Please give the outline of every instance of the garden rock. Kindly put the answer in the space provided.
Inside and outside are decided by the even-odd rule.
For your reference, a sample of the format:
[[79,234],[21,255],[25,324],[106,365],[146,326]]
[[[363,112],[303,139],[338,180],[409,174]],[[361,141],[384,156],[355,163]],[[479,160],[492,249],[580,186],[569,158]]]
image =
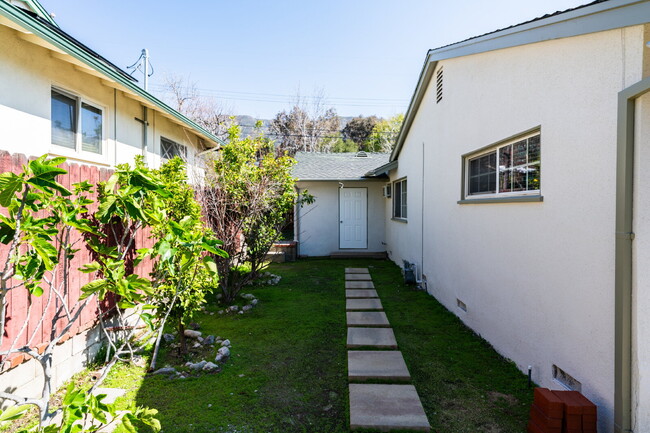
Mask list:
[[222,355],[224,354],[218,353],[215,358],[215,362],[220,362],[226,359],[227,358]]
[[171,367],[163,367],[153,372],[153,374],[158,375],[167,375],[176,374],[177,372],[175,368]]
[[194,343],[192,347],[195,349],[201,347],[202,345],[201,343],[197,341],[197,342]]
[[211,345],[215,343],[215,337],[216,336],[210,335],[203,339],[202,343],[205,345]]
[[163,333],[163,338],[166,343],[171,343],[175,340],[175,336],[173,334],[165,333],[164,335]]
[[256,306],[258,303],[258,299],[254,299],[251,301],[251,305],[253,306]]
[[218,365],[215,364],[211,362],[207,362],[203,367],[202,370],[208,372],[214,371],[214,370],[218,369]]
[[241,298],[248,300],[252,300],[255,299],[255,296],[251,294],[243,294],[242,293]]
[[219,349],[218,348],[218,353],[222,355],[224,356],[222,357],[229,357],[230,355],[230,350],[228,347],[224,346]]
[[230,347],[231,345],[231,343],[229,339],[227,339],[221,342],[221,346]]
[[244,313],[243,309],[242,311],[239,311],[238,314],[244,314]]
[[228,312],[237,312],[239,309],[240,308],[236,305],[232,305],[225,310]]
[[246,312],[252,309],[253,307],[253,306],[249,304],[250,305],[246,305],[242,308],[242,312]]
[[201,336],[201,332],[200,331],[192,330],[185,330],[184,333],[185,337],[196,339]]
[[207,363],[207,361],[203,360],[201,362],[195,363],[188,362],[184,365],[190,368],[192,370],[200,370],[204,368],[204,367]]

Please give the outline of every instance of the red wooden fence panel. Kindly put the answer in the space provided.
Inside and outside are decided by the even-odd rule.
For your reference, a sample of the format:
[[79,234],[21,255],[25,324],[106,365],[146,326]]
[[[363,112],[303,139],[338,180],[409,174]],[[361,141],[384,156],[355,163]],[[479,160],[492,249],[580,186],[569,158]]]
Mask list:
[[[3,343],[0,347],[0,352],[6,351],[13,345],[14,349],[24,346],[35,331],[35,336],[29,343],[30,347],[42,346],[51,340],[53,319],[61,305],[61,300],[49,292],[44,284],[45,293],[40,297],[31,297],[32,311],[26,327],[22,329],[27,320],[30,298],[24,288],[18,288],[10,291],[7,300],[5,329]],[[73,308],[79,298],[82,286],[91,281],[94,276],[80,272],[76,269],[92,261],[91,252],[85,248],[80,234],[75,231],[73,240],[78,242],[75,247],[80,249],[75,255],[70,267],[68,301],[67,308]],[[61,166],[68,171],[67,175],[59,176],[58,181],[70,190],[72,184],[85,181],[95,185],[100,181],[107,181],[114,171],[108,169],[70,163],[66,163]],[[99,311],[96,303],[92,302],[85,309],[70,331],[71,336],[83,331],[96,324]],[[4,151],[0,151],[0,173],[11,171],[18,174],[28,159],[23,155],[12,155]],[[137,236],[133,248],[137,249],[153,246],[149,230],[142,230]],[[25,358],[21,355],[13,355],[8,357],[0,357],[0,367],[3,360],[8,361],[0,371],[15,367]],[[144,260],[134,271],[141,276],[148,276],[152,269],[151,260]],[[8,252],[8,246],[0,244],[0,265],[2,265]],[[56,330],[61,331],[66,324],[66,320],[59,320],[56,324]],[[61,269],[55,277],[59,282],[63,281],[63,272]],[[97,205],[93,204],[89,209],[91,214],[97,210]],[[18,283],[12,280],[12,284]],[[5,209],[0,209],[4,213]]]

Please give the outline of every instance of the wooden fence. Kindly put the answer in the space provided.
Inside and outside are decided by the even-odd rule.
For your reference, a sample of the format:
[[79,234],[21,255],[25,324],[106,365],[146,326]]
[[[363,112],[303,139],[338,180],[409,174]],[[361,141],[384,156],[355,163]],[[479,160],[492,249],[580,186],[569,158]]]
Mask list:
[[[17,348],[28,345],[42,350],[51,340],[53,322],[59,334],[67,323],[67,320],[54,320],[57,311],[61,306],[61,300],[55,296],[43,285],[45,292],[41,297],[29,296],[27,291],[22,287],[11,290],[8,295],[3,344],[0,348],[0,352],[7,351],[10,347]],[[75,232],[73,242],[78,241],[79,251],[75,254],[70,270],[69,280],[68,307],[72,308],[79,298],[81,287],[95,278],[93,274],[86,274],[78,271],[78,268],[92,261],[90,251],[86,249],[79,233]],[[99,181],[106,181],[112,174],[112,170],[91,166],[65,163],[60,166],[68,171],[68,175],[61,175],[57,180],[69,190],[72,184],[83,181],[96,185]],[[98,319],[99,306],[94,302],[87,306],[73,326],[60,342],[64,342],[69,338],[94,326]],[[11,154],[0,150],[0,173],[11,171],[18,174],[29,160],[23,155]],[[0,359],[0,363],[5,360],[4,368],[0,368],[0,372],[15,367],[27,359],[27,355],[15,354]],[[148,230],[140,230],[136,237],[133,248],[135,249],[148,247],[152,245]],[[139,264],[135,272],[145,277],[151,272],[151,262],[147,260]],[[8,251],[8,245],[0,245],[0,266],[4,266]],[[33,309],[30,316],[27,320],[30,301]],[[60,270],[57,279],[63,279],[63,270]],[[91,213],[95,211],[97,206],[91,208]],[[14,280],[12,284],[19,283]]]

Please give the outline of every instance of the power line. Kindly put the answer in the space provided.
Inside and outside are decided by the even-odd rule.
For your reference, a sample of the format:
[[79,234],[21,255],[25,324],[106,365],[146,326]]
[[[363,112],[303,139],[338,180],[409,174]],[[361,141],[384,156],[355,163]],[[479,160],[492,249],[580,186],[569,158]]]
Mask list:
[[[296,102],[296,95],[245,92],[229,91],[210,89],[201,89],[195,88],[195,90],[202,90],[203,93],[199,93],[198,96],[207,96],[230,100],[259,102],[280,103],[291,103]],[[299,99],[331,101],[333,105],[346,106],[353,106],[366,107],[370,106],[377,107],[391,107],[395,106],[406,107],[409,101],[403,99],[375,98],[352,98],[332,97],[306,96],[300,96]],[[164,92],[169,93],[169,89],[163,85],[152,85],[152,87]],[[185,87],[184,89],[191,90],[192,88]]]

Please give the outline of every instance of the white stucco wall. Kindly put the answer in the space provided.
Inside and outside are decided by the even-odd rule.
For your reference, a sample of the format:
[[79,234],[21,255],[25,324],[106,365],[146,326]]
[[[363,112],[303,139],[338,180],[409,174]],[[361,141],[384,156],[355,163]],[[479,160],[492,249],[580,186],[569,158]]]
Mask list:
[[383,181],[344,181],[345,187],[354,188],[367,188],[368,210],[368,249],[348,249],[340,250],[339,245],[339,181],[301,182],[296,183],[299,191],[308,190],[315,199],[314,203],[297,209],[297,231],[295,236],[299,243],[299,255],[304,256],[326,256],[336,252],[384,252],[384,207],[386,199],[382,195],[382,186],[387,182]]
[[[0,60],[0,148],[13,153],[20,153],[29,156],[38,156],[45,153],[66,156],[75,161],[109,167],[119,163],[132,162],[135,155],[142,154],[143,134],[142,124],[135,120],[143,116],[142,105],[120,91],[103,84],[100,78],[82,71],[77,67],[52,55],[49,50],[19,38],[17,31],[0,25],[0,45],[2,49]],[[50,119],[52,86],[89,101],[103,109],[104,143],[103,154],[77,154],[72,150],[51,144],[51,124]],[[149,117],[147,162],[152,168],[160,165],[160,136],[188,146],[188,163],[193,163],[198,141],[197,137],[188,130],[149,108]]]
[[[400,265],[403,258],[423,265],[429,292],[523,371],[531,364],[535,383],[558,390],[562,386],[551,377],[554,364],[582,383],[582,392],[599,406],[599,432],[612,432],[614,384],[614,247],[617,92],[640,79],[643,47],[643,30],[638,26],[445,60],[438,65],[444,68],[444,95],[441,103],[435,103],[435,78],[432,82],[410,130],[399,159],[399,168],[391,173],[391,179],[409,178],[409,223],[390,222],[390,204],[386,204],[387,226],[386,242],[390,257]],[[541,130],[542,187],[543,203],[460,204],[462,155],[538,126]],[[457,299],[467,304],[466,312],[457,307]],[[422,253],[413,249],[424,242]]]

